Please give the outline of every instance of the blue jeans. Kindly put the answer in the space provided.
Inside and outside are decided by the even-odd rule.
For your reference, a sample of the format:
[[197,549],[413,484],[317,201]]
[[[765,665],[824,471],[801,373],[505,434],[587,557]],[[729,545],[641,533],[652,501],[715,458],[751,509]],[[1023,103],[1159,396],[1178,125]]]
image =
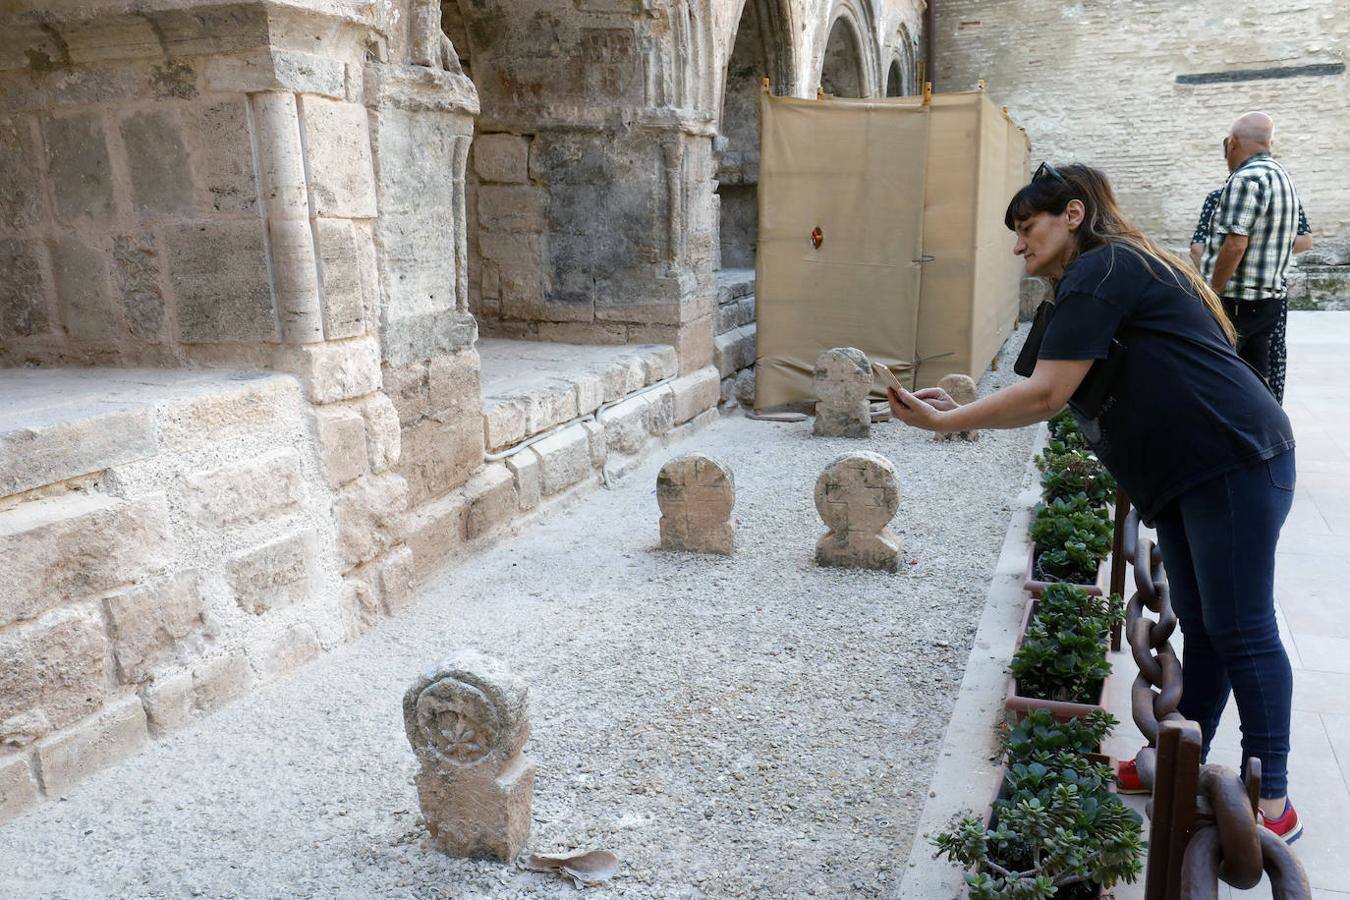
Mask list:
[[1258,757],[1262,766],[1261,797],[1277,798],[1286,794],[1290,727],[1292,680],[1290,663],[1280,639],[1274,611],[1275,552],[1280,530],[1291,508],[1295,481],[1295,458],[1292,449],[1276,457],[1211,479],[1187,491],[1158,515],[1156,525],[1172,602],[1184,636],[1182,715],[1201,724],[1206,757],[1231,689],[1236,698],[1241,727],[1243,758]]

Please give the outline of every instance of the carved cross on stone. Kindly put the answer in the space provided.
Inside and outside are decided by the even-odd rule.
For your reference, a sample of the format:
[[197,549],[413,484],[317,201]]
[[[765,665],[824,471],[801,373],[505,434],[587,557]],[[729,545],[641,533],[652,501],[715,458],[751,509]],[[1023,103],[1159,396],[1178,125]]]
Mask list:
[[729,519],[735,502],[734,480],[730,468],[714,458],[699,454],[691,454],[675,459],[663,466],[657,478],[657,499],[662,515],[660,522],[661,548],[731,555],[734,549],[734,526]]
[[884,457],[871,451],[843,454],[831,462],[818,478],[815,489],[815,501],[818,512],[829,530],[817,543],[816,560],[817,565],[897,571],[900,549],[898,538],[886,527],[898,509],[900,493],[895,467]]
[[866,355],[860,350],[851,347],[830,349],[817,358],[814,373],[814,391],[817,399],[813,432],[816,436],[843,437],[866,437],[869,433],[871,420],[868,399],[873,381],[871,365]]
[[403,696],[405,730],[421,766],[416,781],[423,816],[435,845],[451,856],[493,856],[506,862],[515,857],[530,833],[534,765],[521,752],[529,733],[527,686],[499,661],[472,650],[459,650],[418,678]]
[[[953,400],[960,405],[965,405],[977,399],[977,389],[974,381],[969,375],[954,373],[943,377],[938,383],[938,387],[946,391]],[[979,430],[935,434],[935,440],[939,442],[952,440],[958,437],[963,440],[973,442],[979,439]]]

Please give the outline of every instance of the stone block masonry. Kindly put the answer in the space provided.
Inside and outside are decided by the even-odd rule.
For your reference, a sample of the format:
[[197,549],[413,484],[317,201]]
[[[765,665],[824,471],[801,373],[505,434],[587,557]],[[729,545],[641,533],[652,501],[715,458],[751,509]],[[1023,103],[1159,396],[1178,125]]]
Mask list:
[[[0,813],[7,818],[46,798],[63,795],[88,774],[134,752],[151,737],[163,736],[221,708],[262,682],[275,679],[412,602],[412,557],[402,538],[407,485],[391,467],[398,461],[397,411],[381,393],[314,409],[291,376],[207,372],[1,369],[0,449],[21,459],[28,448],[40,460],[18,467],[0,502],[0,579],[11,587],[0,598]],[[373,618],[359,619],[350,602],[359,583],[374,586]],[[38,429],[27,427],[33,409],[45,410]]]

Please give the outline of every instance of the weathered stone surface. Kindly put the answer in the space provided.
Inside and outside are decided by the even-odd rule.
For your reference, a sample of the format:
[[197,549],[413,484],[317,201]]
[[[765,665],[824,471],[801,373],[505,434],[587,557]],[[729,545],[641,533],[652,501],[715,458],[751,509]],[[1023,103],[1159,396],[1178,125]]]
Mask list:
[[136,581],[153,569],[166,565],[169,542],[166,506],[162,495],[125,502],[105,495],[72,493],[28,502],[0,513],[0,582],[8,586],[0,595],[0,626],[35,617],[55,606]]
[[37,783],[26,756],[14,756],[0,759],[0,824],[7,822],[37,803],[39,798]]
[[407,365],[396,367],[386,367],[383,371],[383,391],[389,398],[397,411],[401,425],[411,425],[430,414],[430,401],[428,377],[428,365],[424,360]]
[[521,136],[503,133],[490,133],[476,136],[472,146],[474,171],[483,182],[524,183],[528,181],[528,162],[529,140]]
[[668,434],[674,426],[674,392],[669,386],[663,386],[644,395],[648,402],[648,414],[646,422],[649,433],[654,436],[662,436]]
[[285,91],[339,98],[345,97],[345,67],[339,59],[270,47],[246,55],[212,57],[206,61],[205,73],[207,88],[224,93],[254,93],[266,91]]
[[20,733],[29,730],[32,723],[11,719],[37,709],[50,728],[59,730],[98,709],[102,703],[107,689],[104,669],[109,648],[97,613],[88,609],[62,609],[51,613],[36,622],[7,631],[0,639],[0,721],[9,723],[1,739],[8,743],[17,742]]
[[8,231],[20,231],[34,226],[41,222],[47,210],[40,172],[38,143],[32,121],[29,116],[0,116],[0,171],[7,173],[6,177],[0,180],[0,227]]
[[153,415],[148,408],[108,403],[97,410],[81,410],[77,416],[58,408],[38,412],[25,419],[24,427],[0,432],[0,497],[13,494],[154,455],[157,445]]
[[151,733],[156,736],[161,736],[177,730],[188,724],[194,718],[194,680],[191,671],[181,671],[168,675],[156,675],[155,679],[142,689],[142,699]]
[[46,277],[43,270],[48,250],[43,242],[0,238],[0,336],[15,337],[32,336],[48,331],[52,325],[46,297]]
[[307,530],[289,534],[234,556],[226,564],[229,581],[236,603],[247,612],[258,615],[299,602],[305,598],[309,590],[310,570],[315,552],[316,536],[312,531]]
[[900,546],[896,536],[886,527],[898,509],[900,495],[897,475],[894,466],[884,456],[868,451],[841,455],[831,462],[818,478],[815,489],[815,506],[829,530],[817,543],[816,565],[897,571]]
[[299,105],[308,161],[309,185],[316,215],[343,218],[373,218],[376,214],[376,197],[366,110],[363,105],[304,95]]
[[49,796],[56,797],[67,793],[71,787],[89,775],[130,755],[140,748],[148,738],[146,716],[139,697],[133,694],[107,706],[95,716],[70,731],[38,744],[37,753],[43,786]]
[[716,407],[719,397],[720,381],[715,367],[705,367],[695,372],[684,376],[671,383],[673,402],[673,424],[682,424],[691,420],[697,415],[705,410]]
[[645,384],[650,385],[677,374],[679,362],[676,350],[672,347],[654,347],[646,348],[641,359],[644,370]]
[[530,450],[536,454],[540,462],[541,483],[544,495],[552,496],[587,478],[592,472],[588,433],[579,425],[574,425],[548,437],[531,446]]
[[442,851],[454,856],[490,855],[510,862],[529,837],[534,764],[521,754],[529,733],[527,685],[497,660],[471,650],[458,650],[417,679],[405,694],[403,702],[405,729],[420,766],[416,781],[421,809],[432,839]]
[[539,458],[528,449],[508,457],[504,463],[512,474],[519,508],[523,511],[533,509],[540,503],[542,486]]
[[[939,382],[938,387],[946,392],[958,405],[963,405],[973,402],[978,396],[977,387],[973,379],[969,375],[954,373],[943,377]],[[957,438],[971,442],[979,440],[980,431],[976,430],[935,434],[935,440],[940,442],[947,441]]]
[[753,409],[755,400],[756,382],[756,368],[752,366],[742,370],[735,376],[734,391],[734,397],[738,404],[747,409]]
[[320,265],[322,296],[322,316],[324,337],[329,340],[354,337],[366,332],[365,312],[368,301],[360,267],[361,256],[357,246],[358,233],[350,221],[322,218],[315,221],[315,237]]
[[603,377],[598,373],[590,372],[576,374],[573,378],[577,415],[584,416],[593,412],[605,401],[605,387]]
[[581,426],[587,431],[592,465],[595,469],[602,469],[606,464],[608,457],[608,447],[606,439],[604,426],[596,421],[582,421]]
[[651,403],[647,396],[636,396],[621,402],[605,410],[601,419],[604,429],[609,452],[632,455],[640,452],[651,433],[648,426],[652,413]]
[[225,341],[278,340],[278,325],[268,273],[269,269],[262,223],[256,220],[226,220],[170,229],[164,232],[169,265],[169,279],[177,295],[178,338],[185,343],[204,343]]
[[469,350],[437,355],[429,360],[427,372],[429,415],[445,420],[477,416],[480,410],[478,397],[480,393],[480,361],[477,351]]
[[229,464],[209,471],[188,476],[185,480],[189,490],[187,502],[195,518],[205,527],[229,527],[257,522],[286,512],[302,500],[304,491],[299,456],[295,449],[285,448],[258,458]]
[[236,96],[223,98],[192,107],[186,114],[191,129],[199,137],[194,151],[200,163],[195,174],[198,187],[198,208],[205,213],[248,213],[257,210],[259,200],[245,99]]
[[476,418],[465,421],[442,422],[435,419],[427,419],[403,431],[398,471],[407,479],[410,499],[415,504],[429,498],[440,496],[467,481],[473,471],[481,465],[483,440],[481,420]]
[[378,473],[383,472],[396,465],[401,457],[401,434],[399,414],[390,398],[381,392],[377,392],[366,399],[360,408],[365,421],[368,453],[372,470]]
[[402,537],[405,513],[408,507],[408,486],[401,476],[391,473],[361,479],[344,489],[340,495],[336,505],[340,549],[347,565],[357,565],[373,558],[391,547]]
[[108,295],[105,254],[98,248],[90,245],[68,233],[50,244],[54,278],[61,309],[61,317],[67,333],[73,338],[85,340],[111,340],[118,332],[118,321]]
[[378,390],[382,382],[379,345],[373,338],[365,337],[287,349],[282,353],[288,368],[304,378],[307,396],[312,403],[324,404],[360,397]]
[[381,599],[388,614],[393,615],[414,605],[417,601],[413,552],[406,546],[400,546],[389,553],[378,565],[378,583]]
[[702,454],[688,454],[666,463],[658,473],[656,493],[660,511],[660,544],[663,549],[730,555],[734,552],[734,526],[730,518],[735,501],[734,479],[731,469],[719,460]]
[[204,714],[213,713],[239,697],[249,690],[255,679],[248,661],[243,653],[235,651],[203,661],[193,668],[192,675],[196,708]]
[[512,520],[518,509],[512,472],[502,463],[493,463],[487,465],[466,484],[465,491],[469,504],[466,522],[466,536],[468,540],[473,540],[491,533]]
[[113,276],[116,295],[120,302],[127,327],[133,336],[142,340],[157,342],[164,337],[166,319],[165,302],[160,280],[161,258],[151,232],[135,234],[118,235],[113,238],[112,250]]
[[754,364],[756,348],[756,326],[752,324],[739,327],[715,337],[713,343],[713,362],[722,377],[734,375],[736,371]]
[[0,722],[0,751],[23,748],[39,740],[51,732],[53,727],[45,711],[39,708],[33,708],[9,717]]
[[544,211],[547,195],[543,189],[530,185],[481,185],[477,192],[477,211],[480,228],[492,231],[516,233],[536,233],[542,231]]
[[496,452],[521,442],[526,436],[527,412],[530,404],[528,398],[511,398],[489,398],[484,402],[483,421],[486,449]]
[[167,108],[134,111],[123,117],[120,124],[121,135],[126,151],[131,180],[131,196],[133,207],[138,215],[151,218],[191,211],[194,203],[194,185],[188,155],[174,110]]
[[111,218],[115,212],[112,171],[105,135],[97,113],[85,112],[74,114],[49,117],[44,123],[47,151],[48,182],[53,192],[56,216],[63,222],[73,224],[82,219],[101,221]]
[[366,420],[358,410],[342,406],[331,406],[317,408],[314,412],[321,464],[326,479],[331,487],[339,487],[359,477],[369,471],[366,432]]
[[418,506],[408,530],[407,543],[413,554],[417,583],[424,583],[443,568],[450,559],[464,548],[466,541],[468,501],[462,491],[453,491],[443,497]]
[[284,629],[281,633],[266,641],[251,654],[256,669],[264,679],[270,680],[292,671],[317,657],[323,651],[312,626],[302,623],[296,623]]
[[108,597],[104,601],[114,643],[114,651],[121,681],[132,683],[145,682],[153,675],[153,670],[167,662],[180,660],[199,649],[189,640],[205,627],[204,604],[196,571],[188,571],[169,578]]
[[870,363],[865,354],[856,348],[835,348],[821,354],[816,363],[814,377],[814,390],[817,399],[813,432],[817,436],[840,437],[866,437],[870,430],[870,413],[868,399],[873,380]]

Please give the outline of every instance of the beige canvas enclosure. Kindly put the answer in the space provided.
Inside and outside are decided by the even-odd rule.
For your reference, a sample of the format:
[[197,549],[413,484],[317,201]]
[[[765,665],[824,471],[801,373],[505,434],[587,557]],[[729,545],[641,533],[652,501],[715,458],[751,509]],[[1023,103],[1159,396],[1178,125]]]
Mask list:
[[1011,253],[1013,238],[1001,221],[1009,198],[1027,180],[1029,144],[1024,133],[981,92],[913,97],[857,100],[781,98],[764,93],[761,98],[761,158],[756,300],[757,326],[756,408],[765,409],[813,400],[812,375],[817,355],[833,347],[854,346],[918,387],[932,386],[950,372],[980,377],[1012,328],[1017,314],[1022,261]]

